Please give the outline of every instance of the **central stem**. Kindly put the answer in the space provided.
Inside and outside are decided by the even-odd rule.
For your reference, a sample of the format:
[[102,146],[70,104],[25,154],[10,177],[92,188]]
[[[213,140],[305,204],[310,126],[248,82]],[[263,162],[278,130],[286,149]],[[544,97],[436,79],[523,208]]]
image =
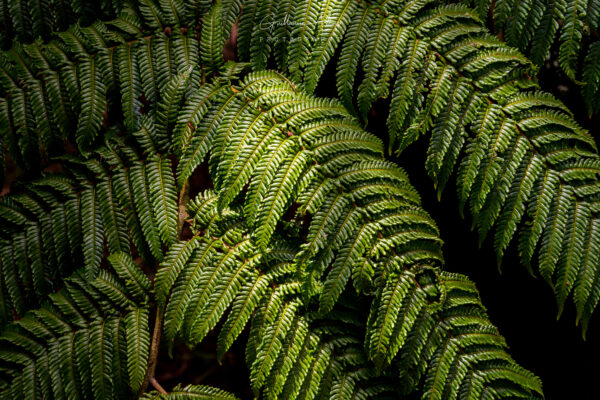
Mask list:
[[150,351],[149,355],[148,366],[144,380],[141,388],[139,393],[141,394],[145,393],[147,389],[150,382],[152,382],[153,386],[159,390],[163,388],[159,385],[157,386],[158,383],[155,378],[154,375],[157,363],[160,340],[162,328],[162,322],[160,308],[157,306],[153,333]]
[[[140,389],[139,394],[140,395],[146,392],[150,384],[158,391],[162,394],[168,394],[155,378],[155,372],[157,364],[160,342],[162,331],[162,311],[159,305],[157,304],[153,333],[146,374],[145,373],[144,381]],[[178,203],[178,239],[182,241],[184,223],[187,216],[186,207],[189,200],[189,188],[188,181],[186,180],[179,194]]]

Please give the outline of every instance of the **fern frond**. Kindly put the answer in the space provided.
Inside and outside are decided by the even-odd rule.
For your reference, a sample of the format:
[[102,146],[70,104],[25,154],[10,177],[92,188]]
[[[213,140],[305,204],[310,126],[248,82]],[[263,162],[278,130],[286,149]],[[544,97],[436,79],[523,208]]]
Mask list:
[[[200,27],[201,20],[192,22],[184,11],[183,3],[167,1],[157,5],[150,1],[128,5],[128,12],[106,22],[95,21],[91,26],[75,24],[67,30],[57,32],[54,39],[46,44],[40,40],[24,45],[16,43],[8,51],[2,51],[0,66],[2,78],[0,93],[11,100],[3,104],[2,113],[10,122],[11,130],[3,134],[15,161],[33,171],[40,162],[46,163],[45,155],[54,156],[64,153],[61,139],[79,146],[82,151],[93,150],[111,124],[122,122],[129,131],[139,127],[144,116],[150,112],[172,113],[176,110],[156,110],[167,100],[158,98],[159,92],[182,70],[200,64],[200,44],[193,33],[196,26]],[[169,36],[162,32],[155,32],[145,24],[156,17],[164,24],[176,24],[182,30]],[[107,118],[110,104],[121,104],[124,111],[123,118]],[[191,11],[203,14],[209,9],[205,1],[188,6]],[[197,84],[202,79],[201,65],[191,75],[191,81]],[[174,104],[179,97],[165,91],[165,95]],[[20,5],[28,0],[14,0]],[[167,120],[159,123],[171,123],[166,114]],[[93,15],[88,9],[84,15]]]
[[[183,323],[184,314],[190,303],[195,289],[199,284],[210,261],[212,261],[217,257],[216,252],[220,243],[217,239],[207,243],[202,243],[198,245],[193,249],[194,253],[183,268],[181,274],[174,283],[174,284],[165,313],[165,335],[168,339],[172,339]],[[219,264],[223,263],[222,260]]]
[[[60,160],[69,173],[49,174],[22,187],[16,183],[12,194],[3,197],[0,207],[0,217],[2,221],[1,241],[4,252],[1,260],[3,281],[14,281],[14,288],[29,288],[24,291],[11,288],[2,302],[7,309],[17,311],[14,317],[11,312],[6,314],[8,321],[23,314],[25,309],[41,306],[43,297],[59,288],[63,279],[83,265],[92,278],[99,271],[104,255],[104,245],[128,255],[136,251],[151,262],[152,255],[147,255],[144,226],[151,232],[156,232],[157,250],[162,259],[162,251],[156,218],[152,207],[136,209],[132,203],[137,201],[140,205],[150,202],[144,192],[138,193],[143,186],[138,185],[135,193],[128,192],[136,182],[128,183],[130,165],[137,166],[130,171],[140,171],[140,178],[145,174],[146,166],[138,161],[136,150],[114,142],[110,151],[106,148],[90,155],[87,162],[77,157],[66,157]],[[140,298],[146,298],[149,285],[135,270],[117,269],[122,277],[133,274],[147,293],[137,292]],[[122,267],[132,268],[131,263]],[[143,180],[149,179],[144,175]]]
[[157,392],[150,392],[141,397],[141,399],[154,400],[190,400],[194,399],[205,400],[238,400],[234,395],[219,389],[213,387],[202,385],[189,385],[184,387],[176,386],[173,390],[166,394],[161,394]]
[[[276,222],[299,194],[307,188],[322,187],[321,180],[336,182],[327,188],[333,196],[337,188],[346,194],[337,200],[324,203],[330,209],[322,214],[314,208],[316,216],[310,227],[306,255],[298,261],[300,266],[310,262],[307,285],[311,286],[331,267],[321,295],[322,312],[329,311],[344,288],[355,264],[368,250],[377,256],[392,247],[400,249],[399,257],[409,263],[440,259],[435,250],[430,251],[439,241],[435,236],[436,229],[426,224],[406,233],[399,226],[394,229],[380,227],[377,213],[370,216],[373,222],[364,221],[366,210],[370,204],[391,196],[405,206],[417,206],[419,199],[402,171],[381,161],[360,162],[362,154],[369,158],[382,151],[378,141],[356,128],[356,136],[345,136],[335,130],[318,129],[319,127],[343,125],[350,129],[349,118],[336,103],[315,101],[295,92],[284,79],[271,72],[250,74],[243,82],[241,87],[232,91],[231,97],[223,96],[223,104],[214,104],[215,112],[223,112],[224,104],[229,108],[221,121],[222,129],[217,132],[225,137],[215,139],[223,147],[222,159],[211,157],[223,167],[223,175],[235,174],[234,178],[225,178],[219,201],[222,208],[236,197],[246,180],[250,180],[244,208],[249,225],[256,233],[253,237],[258,248],[266,248],[275,229]],[[279,114],[279,101],[284,108],[290,103],[292,115],[286,110],[284,122],[263,120],[246,99],[234,101],[230,98],[242,95],[253,96],[262,102],[261,110],[269,110],[274,119]],[[287,125],[295,120],[303,123],[296,132],[287,131]],[[316,160],[318,169],[307,168]],[[261,128],[265,133],[253,140],[249,138],[261,133]],[[257,84],[262,81],[270,81],[269,86]],[[238,124],[245,114],[247,123]],[[382,240],[376,243],[376,236],[381,234]],[[184,151],[182,163],[188,162]],[[207,135],[200,130],[199,135]],[[327,235],[325,229],[332,231]]]
[[[308,92],[313,92],[317,85],[319,78],[323,73],[328,60],[332,57],[338,44],[341,40],[344,34],[345,29],[348,25],[358,3],[338,1],[332,3],[332,11],[326,16],[329,18],[322,23],[333,28],[327,35],[321,36],[312,48],[311,53],[311,59],[305,71],[304,78]],[[276,37],[286,37],[280,32],[276,32]],[[282,20],[283,16],[277,15],[278,21]],[[280,67],[284,67],[287,64],[279,63]],[[284,46],[279,46],[280,49],[285,52]],[[279,56],[287,59],[287,56]]]
[[257,306],[259,301],[265,293],[269,282],[269,277],[262,275],[252,280],[248,280],[240,290],[240,292],[233,302],[231,310],[223,327],[220,332],[219,336],[217,352],[220,359],[222,357],[242,331],[246,323],[249,319]]
[[492,393],[499,398],[520,396],[537,398],[541,396],[541,386],[539,380],[514,362],[506,352],[506,344],[494,326],[490,323],[480,302],[476,287],[463,276],[456,274],[442,273],[441,277],[446,293],[446,298],[437,313],[427,312],[427,308],[417,315],[412,328],[406,337],[406,341],[398,356],[398,367],[402,370],[401,378],[409,387],[413,387],[420,379],[425,378],[424,397],[434,399],[455,399],[470,395],[480,395],[484,393]]
[[[422,318],[432,318],[447,302],[442,277],[433,269],[419,269],[418,265],[439,263],[440,258],[437,228],[419,207],[419,197],[408,183],[404,172],[377,158],[382,151],[381,144],[359,129],[334,104],[311,101],[274,72],[258,72],[250,75],[211,108],[223,114],[216,138],[218,154],[212,155],[217,174],[228,174],[232,169],[226,163],[239,161],[236,155],[256,154],[254,163],[244,162],[243,184],[249,185],[241,207],[244,219],[223,207],[236,199],[242,186],[217,186],[216,194],[205,195],[195,203],[190,213],[200,225],[233,219],[230,226],[262,232],[266,229],[254,222],[264,204],[272,208],[268,195],[271,187],[280,192],[277,174],[286,174],[285,160],[303,153],[318,171],[307,170],[295,175],[298,192],[287,190],[281,194],[283,202],[300,201],[299,210],[311,209],[314,216],[307,227],[309,233],[299,252],[286,262],[298,270],[308,269],[301,276],[304,281],[286,284],[250,295],[262,279],[244,271],[245,263],[241,260],[226,267],[219,255],[207,270],[208,280],[200,285],[183,322],[182,334],[192,341],[201,340],[220,318],[230,304],[233,308],[220,337],[222,350],[231,343],[229,329],[236,323],[236,335],[247,318],[239,314],[246,306],[254,309],[247,352],[253,386],[257,394],[262,389],[272,396],[314,396],[321,388],[315,381],[325,374],[332,356],[330,345],[322,346],[319,354],[304,361],[305,345],[314,346],[323,339],[302,329],[297,336],[284,333],[302,325],[296,302],[301,292],[304,299],[319,298],[318,318],[336,307],[355,266],[370,260],[373,270],[370,274],[377,284],[354,285],[377,296],[372,306],[370,330],[367,335],[371,356],[382,369],[406,350],[414,329],[420,329]],[[510,360],[506,373],[523,393],[540,392],[539,383]],[[251,233],[237,238],[251,237],[246,250],[251,254],[263,245],[267,255],[274,235],[255,236]],[[290,368],[291,362],[301,366],[303,372],[288,384],[272,377],[272,368],[283,368],[292,376],[297,369]],[[278,119],[280,102],[284,111],[288,103],[293,107],[282,124]],[[180,282],[175,283],[174,299],[185,298],[175,293],[190,280],[182,273]],[[304,125],[294,131],[288,130],[287,120],[301,119]],[[342,127],[358,131],[352,136],[346,136],[335,128]],[[257,153],[256,145],[271,136],[269,145]],[[255,130],[249,135],[259,135],[254,141],[244,140],[251,125]],[[258,125],[262,112],[268,112],[273,118]],[[263,258],[255,258],[251,263],[262,271]],[[223,215],[209,209],[220,203],[224,194],[228,199],[218,206]],[[250,105],[260,100],[259,113]],[[329,389],[339,391],[339,385],[332,383]],[[437,368],[433,358],[431,368]]]
[[[517,47],[524,52],[539,66],[548,58],[553,42],[558,46],[558,60],[562,69],[566,75],[576,82],[581,79],[585,86],[581,93],[591,115],[597,111],[593,92],[584,89],[588,85],[595,85],[594,80],[586,71],[593,67],[593,60],[581,60],[580,53],[586,53],[591,54],[597,45],[598,15],[598,7],[597,2],[590,0],[545,1],[536,0],[516,3],[504,2],[494,9],[495,30],[505,32],[504,38],[509,45]],[[492,9],[488,3],[487,6],[477,7],[480,16],[484,18]],[[468,0],[464,3],[474,5],[475,1]]]
[[148,310],[138,308],[128,313],[125,317],[126,330],[127,334],[127,357],[130,387],[134,393],[140,389],[146,372],[147,362],[150,346],[150,334],[148,320]]
[[426,293],[419,288],[414,275],[410,273],[401,273],[388,280],[386,286],[382,290],[381,294],[373,304],[367,334],[367,351],[371,359],[373,359],[377,368],[382,369],[385,365],[389,364],[398,351],[403,345],[417,318],[422,312],[427,300]]
[[[597,155],[594,140],[574,120],[564,105],[550,95],[536,90],[531,78],[536,69],[526,57],[486,33],[476,12],[462,5],[430,6],[419,3],[401,4],[389,3],[383,9],[367,4],[358,5],[341,23],[348,28],[345,37],[338,41],[335,27],[323,25],[317,33],[317,40],[330,40],[328,50],[300,65],[290,62],[279,67],[292,73],[298,69],[306,72],[302,83],[311,90],[315,88],[324,68],[337,48],[341,52],[337,64],[337,92],[345,107],[353,109],[355,93],[360,114],[366,121],[366,114],[376,100],[391,93],[388,121],[391,148],[401,151],[423,134],[431,132],[426,167],[440,195],[458,163],[458,191],[461,208],[468,201],[482,241],[495,226],[494,246],[500,259],[514,236],[519,236],[522,260],[528,267],[541,237],[543,243],[539,248],[539,271],[555,288],[560,309],[578,278],[571,266],[571,260],[577,264],[582,258],[579,246],[562,245],[564,230],[574,226],[576,237],[583,240],[586,228],[596,216],[593,207],[576,221],[571,206],[581,211],[594,204],[598,176],[596,172]],[[574,78],[586,9],[584,2],[571,1],[549,18],[551,22],[564,11],[565,24],[561,28],[561,62]],[[496,6],[495,15],[499,24],[507,24],[507,34],[528,41],[515,33],[528,26],[527,34],[535,40],[535,21],[539,21],[541,29],[547,23],[538,4],[520,2],[515,12],[505,2]],[[585,75],[591,80],[590,93],[595,90],[594,44]],[[298,18],[294,23],[311,33],[316,27]],[[287,49],[288,55],[294,54],[301,45],[289,43]],[[536,192],[541,180],[550,184],[543,193]],[[341,156],[333,168],[344,167]],[[597,269],[597,265],[585,265],[584,270]],[[327,15],[323,11],[315,21],[323,20]],[[548,213],[546,209],[553,203],[559,204]],[[261,16],[262,5],[258,4],[255,10]],[[558,218],[554,213],[561,211],[568,213]],[[322,53],[317,41],[313,48]],[[240,30],[240,42],[245,33]],[[394,79],[390,71],[397,71]],[[231,192],[225,199],[233,199]]]
[[[132,314],[121,308],[123,304],[107,301],[110,295],[97,280],[87,282],[77,273],[67,283],[63,290],[51,296],[51,303],[40,309],[34,310],[12,324],[2,333],[1,340],[7,345],[1,356],[3,370],[11,377],[11,389],[20,390],[23,397],[32,398],[48,397],[57,398],[73,397],[86,398],[93,396],[107,398],[128,393],[127,363],[135,363],[133,347],[125,342],[125,331]],[[142,342],[144,335],[149,336],[147,325],[138,327]],[[128,353],[120,352],[127,346],[132,350]],[[133,335],[127,340],[134,340]],[[119,365],[123,368],[113,368]]]
[[[360,57],[359,56],[367,39],[368,30],[372,22],[373,14],[370,8],[362,3],[357,8],[356,13],[351,20],[342,49],[337,69],[337,83],[338,93],[342,102],[348,109],[353,110],[354,106],[352,101],[353,93],[354,79]],[[311,87],[316,87],[316,84],[312,84]],[[316,82],[317,78],[311,78]]]
[[120,252],[129,253],[129,237],[124,215],[121,209],[114,207],[119,203],[115,195],[113,185],[108,181],[104,181],[97,186],[98,192],[98,203],[102,220],[102,224],[106,233],[107,241],[109,252]]
[[124,2],[102,2],[81,4],[75,1],[67,1],[61,2],[59,7],[56,2],[49,0],[32,1],[24,0],[12,0],[4,2],[1,9],[3,34],[1,43],[3,47],[10,45],[13,39],[17,39],[21,42],[30,42],[37,38],[48,39],[53,32],[63,31],[78,21],[88,24],[97,19],[104,20],[110,19],[115,17],[124,10],[125,6]]
[[223,29],[221,24],[222,12],[221,2],[217,1],[208,14],[202,28],[202,33],[200,41],[201,57],[203,63],[208,66],[209,72],[218,72],[224,61],[223,62],[222,50],[224,46],[224,38]]

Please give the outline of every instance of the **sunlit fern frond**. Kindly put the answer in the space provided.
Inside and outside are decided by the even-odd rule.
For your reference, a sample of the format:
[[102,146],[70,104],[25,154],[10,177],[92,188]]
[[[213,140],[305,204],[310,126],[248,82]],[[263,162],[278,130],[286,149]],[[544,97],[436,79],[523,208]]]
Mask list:
[[[356,108],[365,123],[367,114],[379,98],[389,98],[388,129],[391,149],[400,152],[425,133],[431,136],[425,165],[440,194],[457,168],[457,192],[461,208],[468,202],[482,241],[495,226],[494,246],[500,259],[511,241],[517,235],[522,262],[529,268],[536,253],[540,274],[554,286],[560,315],[566,299],[572,292],[577,310],[577,320],[582,322],[584,331],[600,295],[596,289],[600,272],[594,250],[599,239],[595,231],[598,215],[598,156],[594,139],[572,119],[571,112],[551,95],[538,90],[532,76],[536,69],[526,57],[487,33],[476,12],[462,5],[437,5],[433,2],[354,2],[338,0],[321,7],[316,2],[296,2],[282,18],[295,28],[313,32],[305,37],[288,32],[288,40],[277,40],[277,31],[267,31],[265,40],[272,40],[274,61],[280,70],[290,72],[293,80],[310,91],[314,91],[329,61],[336,62],[338,95],[347,108]],[[266,18],[273,26],[279,22],[263,14],[260,0],[253,15],[250,7],[242,9],[239,40],[244,41],[241,25],[249,17],[256,23]],[[295,54],[305,47],[312,50],[306,58],[278,58],[277,53]],[[245,57],[256,68],[261,68],[262,62],[251,53]],[[294,16],[317,14],[306,21]]]

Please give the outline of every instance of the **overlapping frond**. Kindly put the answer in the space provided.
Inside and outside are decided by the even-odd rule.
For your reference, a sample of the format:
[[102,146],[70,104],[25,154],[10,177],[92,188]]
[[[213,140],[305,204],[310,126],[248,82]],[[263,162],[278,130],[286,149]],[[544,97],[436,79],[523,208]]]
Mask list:
[[[211,165],[218,165],[214,172],[215,189],[219,192],[219,208],[226,207],[247,186],[244,202],[244,215],[258,250],[265,249],[285,212],[294,202],[299,206],[298,219],[308,212],[314,217],[308,228],[307,242],[295,262],[305,271],[304,284],[306,290],[319,292],[322,312],[330,311],[355,270],[356,287],[365,288],[375,272],[365,258],[381,256],[394,248],[397,261],[407,267],[420,263],[437,264],[441,259],[436,225],[419,206],[419,197],[410,185],[404,171],[381,159],[382,146],[379,140],[363,131],[338,103],[305,96],[284,78],[273,72],[251,73],[236,87],[232,86],[208,110],[202,126],[196,126],[194,134],[206,139],[211,134],[216,151],[211,152]],[[184,151],[180,166],[189,164],[189,151]],[[214,135],[203,130],[214,129],[215,121],[221,122]],[[322,286],[318,283],[325,274],[327,278]],[[202,159],[196,159],[193,165],[197,165]]]
[[[10,49],[0,52],[0,124],[2,128],[3,144],[11,158],[20,166],[34,172],[50,158],[63,153],[65,140],[85,151],[97,146],[111,126],[123,124],[130,133],[139,130],[137,136],[146,138],[150,145],[160,146],[161,138],[154,136],[151,128],[143,123],[147,114],[158,109],[165,100],[157,95],[182,72],[197,66],[191,82],[200,82],[202,74],[201,70],[200,45],[193,29],[202,22],[191,18],[192,13],[204,14],[208,8],[203,2],[196,2],[187,9],[171,6],[169,1],[157,4],[150,0],[144,2],[121,5],[117,18],[103,22],[99,20],[90,25],[76,24],[55,34],[50,42],[39,40],[29,44],[14,43]],[[212,68],[219,60],[206,60],[206,68]],[[62,9],[68,14],[68,7],[52,4],[53,8]],[[108,113],[120,105],[121,113]],[[13,0],[25,7],[27,0]],[[90,17],[96,7],[90,5]]]
[[461,2],[475,7],[482,19],[491,14],[494,30],[510,45],[518,48],[530,57],[534,63],[541,64],[547,60],[554,45],[558,50],[558,61],[565,74],[573,80],[582,84],[582,94],[590,116],[598,112],[600,107],[597,100],[600,88],[600,81],[596,72],[600,67],[598,56],[598,36],[600,25],[600,4],[595,0],[571,0],[549,1],[544,0],[522,1],[503,1],[493,8],[490,2],[474,0],[461,0]]
[[[439,276],[443,285],[446,296],[438,312],[431,314],[419,311],[416,315],[406,314],[399,321],[404,329],[408,329],[405,345],[399,353],[397,360],[401,378],[409,389],[424,378],[423,398],[434,399],[480,398],[488,396],[495,398],[527,398],[541,396],[541,384],[538,378],[518,365],[507,353],[507,345],[495,326],[491,324],[480,301],[476,286],[462,275],[442,272]],[[416,296],[410,292],[404,304],[409,305],[408,301],[414,301]],[[407,328],[405,324],[409,315],[412,325]]]
[[[167,301],[165,316],[165,337],[172,340],[176,333],[192,344],[202,341],[207,333],[223,319],[218,338],[218,356],[222,356],[250,321],[250,335],[247,345],[246,355],[253,389],[270,399],[285,399],[331,397],[339,390],[339,379],[356,381],[349,392],[366,396],[370,389],[373,394],[398,392],[392,382],[381,383],[381,378],[367,367],[369,361],[362,347],[365,312],[358,310],[353,315],[346,306],[340,305],[325,317],[309,311],[309,303],[304,303],[297,278],[298,269],[293,260],[298,250],[287,237],[277,237],[264,252],[257,252],[256,247],[249,238],[247,225],[240,211],[225,209],[220,215],[217,208],[218,195],[210,190],[198,196],[188,204],[188,211],[193,220],[192,229],[196,232],[198,244],[177,277]],[[170,271],[170,266],[166,265],[161,271]]]
[[[0,256],[3,289],[8,291],[2,298],[2,324],[22,316],[27,309],[40,306],[46,295],[61,287],[62,279],[83,266],[92,278],[97,274],[107,251],[115,254],[109,259],[120,277],[126,281],[128,288],[138,295],[149,288],[149,281],[127,258],[133,252],[148,262],[163,260],[162,245],[168,243],[178,223],[177,202],[171,195],[175,182],[168,172],[157,173],[158,165],[166,162],[153,159],[145,161],[140,160],[135,148],[122,145],[116,141],[86,160],[75,157],[66,157],[59,160],[65,172],[58,174],[49,174],[26,185],[15,184],[10,194],[0,200],[1,233],[0,238],[2,250]],[[148,185],[151,180],[155,185]]]
[[130,6],[129,2],[120,2],[104,1],[92,2],[44,0],[7,0],[0,3],[0,46],[5,47],[10,45],[13,39],[22,42],[31,42],[37,38],[48,39],[53,32],[64,31],[71,25],[79,21],[85,25],[89,25],[98,19],[104,20],[113,18]]
[[53,0],[4,0],[0,5],[0,46],[5,47],[10,46],[14,40],[23,43],[29,43],[37,39],[46,40],[50,39],[53,33],[65,31],[74,24],[92,28],[96,31],[102,32],[105,28],[102,22],[119,18],[117,21],[111,21],[111,25],[120,25],[121,27],[134,26],[141,22],[147,30],[152,30],[179,27],[189,27],[198,22],[198,20],[209,8],[211,2],[203,1],[188,2],[155,0],[132,1],[128,0],[118,1],[103,0],[99,1]]
[[[422,135],[431,134],[426,167],[440,194],[454,171],[458,169],[457,187],[460,204],[468,203],[483,240],[495,226],[494,245],[500,259],[513,238],[517,235],[523,263],[529,267],[536,252],[540,274],[554,286],[560,312],[574,287],[579,288],[576,303],[579,321],[585,326],[599,299],[590,289],[600,273],[599,263],[586,255],[586,246],[581,244],[598,216],[598,157],[595,142],[573,119],[568,109],[551,95],[538,91],[531,77],[536,68],[521,54],[487,33],[476,13],[465,6],[456,4],[437,6],[429,2],[365,2],[350,6],[348,1],[329,2],[317,16],[306,23],[294,18],[307,4],[297,2],[284,17],[314,33],[310,40],[292,36],[283,46],[288,55],[295,54],[300,46],[307,46],[314,51],[297,66],[297,59],[284,61],[275,56],[276,65],[310,90],[314,89],[326,65],[338,47],[341,53],[337,61],[337,89],[342,102],[349,108],[357,107],[364,118],[378,98],[390,97],[388,121],[391,148],[400,152]],[[327,21],[327,17],[336,18],[337,24],[313,26],[316,21]],[[248,59],[255,68],[260,68],[261,62],[249,54]],[[258,13],[253,18],[258,22],[264,16]],[[597,75],[592,68],[587,71],[590,76]],[[596,239],[591,236],[590,249]]]
[[[421,378],[425,380],[426,398],[450,399],[464,398],[466,389],[471,394],[492,393],[498,398],[525,396],[537,398],[541,393],[541,385],[538,379],[515,363],[506,352],[504,340],[487,318],[474,285],[463,276],[451,274],[440,274],[434,269],[425,269],[415,272],[394,273],[387,285],[392,287],[398,280],[408,284],[407,290],[381,290],[372,304],[369,320],[381,317],[380,308],[387,308],[384,320],[367,322],[367,349],[363,348],[363,331],[368,310],[356,306],[355,295],[348,294],[326,315],[300,313],[301,301],[298,283],[283,283],[284,274],[294,272],[294,255],[297,250],[278,239],[276,246],[267,250],[255,265],[262,272],[259,278],[250,274],[228,302],[232,307],[218,336],[221,355],[230,344],[231,328],[239,332],[253,311],[247,355],[253,387],[267,398],[314,398],[319,395],[328,398],[378,398],[410,391]],[[219,218],[216,208],[217,196],[213,193],[206,193],[190,204],[190,214],[194,216],[195,226],[215,240],[237,236],[231,231],[223,232],[218,229],[220,223],[238,230],[246,224],[238,214],[228,210]],[[379,350],[393,362],[392,371],[388,367],[382,375],[369,366],[372,359],[379,357]],[[371,345],[384,329],[392,340],[378,347]],[[219,279],[212,266],[206,272],[219,283],[230,276],[225,273]],[[400,299],[385,307],[388,293],[393,293]],[[394,372],[400,376],[405,386],[394,383]],[[241,310],[250,308],[245,317],[240,318]],[[224,297],[216,289],[210,296]],[[235,246],[224,240],[225,249]],[[192,336],[188,340],[200,340],[201,336]],[[453,352],[447,352],[447,346],[452,346]],[[444,292],[440,301],[439,290]],[[437,375],[440,368],[445,372]]]
[[3,344],[1,353],[3,378],[1,396],[5,398],[36,398],[55,399],[70,398],[124,398],[130,395],[130,388],[139,385],[139,374],[143,376],[146,366],[145,360],[148,356],[150,329],[148,325],[147,310],[137,308],[136,304],[143,304],[140,297],[129,293],[122,281],[110,272],[103,270],[92,280],[79,273],[66,280],[63,290],[50,296],[51,302],[38,309],[32,310],[4,330],[0,338]]
[[[282,356],[284,360],[299,353],[308,341],[317,340],[298,318],[302,304],[315,306],[314,321],[335,314],[338,301],[352,277],[356,289],[365,295],[374,296],[366,336],[367,348],[362,356],[368,362],[374,361],[382,371],[402,352],[412,332],[419,327],[418,318],[423,315],[433,318],[446,302],[445,285],[435,266],[441,262],[440,241],[435,225],[419,205],[419,198],[402,170],[381,159],[382,143],[361,128],[336,101],[325,101],[303,94],[301,90],[280,74],[268,71],[252,73],[223,87],[207,106],[203,125],[193,126],[194,133],[205,140],[209,136],[210,159],[216,192],[191,201],[189,214],[202,223],[195,228],[205,236],[186,259],[187,267],[180,264],[167,265],[158,275],[171,277],[168,287],[174,282],[165,314],[170,338],[178,329],[187,341],[198,342],[215,326],[228,307],[232,307],[219,338],[219,352],[224,353],[255,308],[246,355],[254,390],[263,390],[269,398],[306,396],[312,398],[321,389],[312,379],[323,377],[332,353],[331,346],[320,347],[317,358],[307,364],[315,370],[305,371],[290,384],[280,383],[288,377],[274,379],[278,386],[264,388],[270,381],[269,374]],[[264,266],[280,231],[287,223],[281,219],[292,205],[297,211],[290,224],[306,225],[307,234],[299,248],[285,251],[285,272],[271,277],[271,269]],[[359,377],[339,375],[329,389],[338,393],[354,393]],[[527,374],[528,379],[517,381],[515,390],[530,394],[541,391],[539,381]],[[222,218],[232,220],[227,225],[238,229],[243,226],[247,233],[223,232],[205,225]],[[480,386],[492,391],[496,378],[485,378]],[[293,273],[291,282],[276,284],[287,273]],[[189,152],[184,149],[180,163],[189,164]],[[233,214],[226,206],[239,207],[243,210]],[[288,350],[286,346],[286,332],[291,336]],[[482,366],[474,364],[470,367],[474,372]],[[510,359],[510,368],[520,368]],[[197,158],[192,165],[198,165],[203,159]]]

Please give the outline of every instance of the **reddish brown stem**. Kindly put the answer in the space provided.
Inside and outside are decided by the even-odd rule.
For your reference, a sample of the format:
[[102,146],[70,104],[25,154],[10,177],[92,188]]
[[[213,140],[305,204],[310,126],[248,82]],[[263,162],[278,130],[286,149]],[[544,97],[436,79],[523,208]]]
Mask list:
[[162,328],[162,323],[160,309],[157,305],[153,334],[148,362],[148,365],[144,381],[140,390],[140,394],[144,393],[147,389],[150,382],[158,390],[162,389],[164,391],[160,386],[156,380],[154,376],[155,371],[157,363],[160,340]]
[[154,388],[162,394],[164,395],[168,394],[167,392],[153,376],[151,379],[150,377],[150,382]]

